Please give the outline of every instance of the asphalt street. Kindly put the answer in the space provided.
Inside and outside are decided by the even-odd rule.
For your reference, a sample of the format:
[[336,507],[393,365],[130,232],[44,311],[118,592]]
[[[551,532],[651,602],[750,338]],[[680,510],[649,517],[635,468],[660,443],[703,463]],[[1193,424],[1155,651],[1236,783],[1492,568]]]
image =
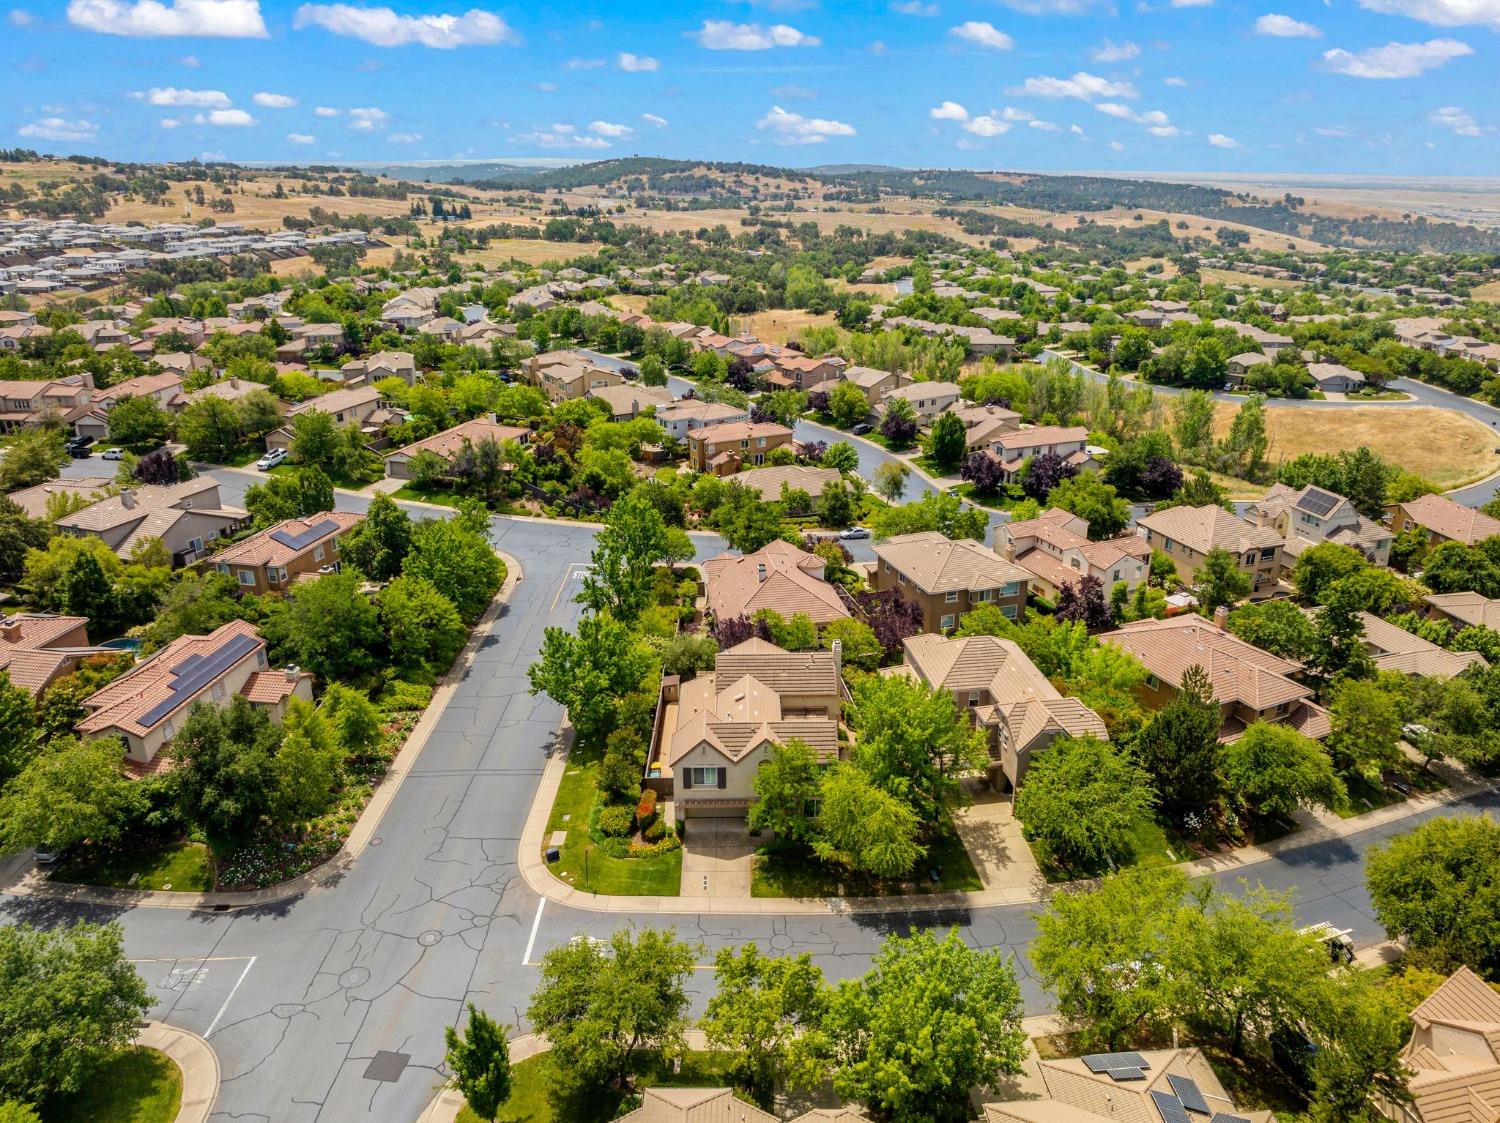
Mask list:
[[[705,966],[718,947],[755,941],[769,952],[809,951],[831,979],[862,973],[885,935],[917,926],[958,927],[975,946],[1005,948],[1016,957],[1029,1014],[1047,1012],[1048,1000],[1033,978],[1025,953],[1035,931],[1031,906],[887,916],[852,915],[831,901],[826,917],[738,918],[722,916],[623,917],[543,905],[517,874],[517,841],[545,762],[555,749],[560,707],[527,693],[526,668],[537,655],[545,626],[572,626],[579,611],[572,598],[592,548],[593,530],[577,524],[494,518],[495,545],[520,561],[524,576],[386,814],[378,836],[344,876],[300,898],[262,909],[220,914],[151,908],[105,909],[20,897],[0,897],[0,922],[60,923],[79,918],[120,921],[128,955],[138,962],[156,1000],[151,1016],[206,1036],[219,1054],[224,1080],[214,1119],[276,1121],[414,1121],[441,1082],[442,1027],[457,1021],[469,1000],[519,1028],[542,954],[579,934],[603,935],[621,924],[667,925],[702,945]],[[1301,919],[1332,921],[1362,945],[1383,939],[1363,887],[1362,858],[1367,847],[1415,824],[1410,820],[1333,843],[1316,843],[1221,877],[1233,889],[1244,876],[1277,889],[1296,889]],[[237,503],[255,472],[217,471],[224,502]],[[102,474],[110,465],[83,460],[69,465],[68,475]],[[698,1007],[712,975],[700,970],[691,986]],[[340,494],[339,509],[363,510],[366,498]],[[1457,810],[1496,809],[1500,801],[1490,795]],[[703,535],[699,557],[715,553],[721,544]],[[378,1053],[385,1063],[367,1074]]]

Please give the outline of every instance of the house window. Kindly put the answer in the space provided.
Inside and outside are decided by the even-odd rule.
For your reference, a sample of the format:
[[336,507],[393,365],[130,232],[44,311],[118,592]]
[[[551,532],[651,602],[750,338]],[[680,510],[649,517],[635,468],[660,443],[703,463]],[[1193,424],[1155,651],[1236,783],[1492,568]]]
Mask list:
[[1253,567],[1256,561],[1256,553],[1252,551],[1246,554],[1244,560],[1244,565]]
[[1262,560],[1270,560],[1274,558],[1276,554],[1276,547],[1263,547],[1260,552],[1260,556]]
[[978,705],[980,696],[979,691],[969,691],[967,697],[967,705],[972,707]]
[[940,619],[940,631],[947,632],[953,628],[956,619],[954,614],[945,614]]
[[314,556],[315,561],[322,561],[325,556],[325,551],[323,546],[320,545],[315,547]]
[[1019,582],[1010,582],[1001,588],[999,595],[1004,598],[1011,598],[1020,594],[1020,586]]
[[1009,619],[1013,620],[1017,618],[1018,614],[1017,606],[1013,604],[1000,605],[1000,610],[1003,616]]
[[217,571],[222,574],[229,574],[230,572],[229,564],[220,562],[216,567]]
[[1160,681],[1158,677],[1153,674],[1148,674],[1145,681],[1146,686],[1154,692],[1160,688]]
[[720,786],[719,782],[720,774],[725,770],[717,767],[695,767],[687,769],[688,787],[695,788],[701,787],[716,788]]
[[224,697],[225,689],[222,682],[217,682],[213,684],[211,691],[211,698],[215,701],[219,701]]
[[173,722],[169,719],[163,726],[163,735],[164,739],[171,739],[174,734],[175,730]]
[[245,569],[238,570],[239,584],[246,586],[253,586],[256,582],[254,571]]
[[898,583],[904,586],[907,582],[907,580],[904,575],[904,574],[898,573]]
[[189,549],[195,553],[200,552],[204,546],[201,538],[196,537],[189,540]]
[[958,599],[958,591],[949,591],[945,593],[944,599],[945,603],[952,604],[957,603]]
[[280,567],[278,570],[278,581],[281,583],[285,583],[287,579],[287,571],[285,567]]

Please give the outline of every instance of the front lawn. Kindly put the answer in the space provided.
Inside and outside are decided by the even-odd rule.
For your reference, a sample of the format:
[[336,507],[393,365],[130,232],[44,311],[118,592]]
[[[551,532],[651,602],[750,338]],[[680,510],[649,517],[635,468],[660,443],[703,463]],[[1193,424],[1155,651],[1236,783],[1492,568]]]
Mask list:
[[175,1063],[161,1051],[133,1046],[123,1051],[90,1076],[84,1087],[75,1095],[53,1098],[39,1112],[44,1123],[172,1123],[179,1111],[182,1091],[181,1072]]
[[549,817],[544,842],[557,831],[567,831],[559,862],[547,865],[554,877],[578,889],[604,895],[679,896],[682,856],[681,847],[667,852],[626,858],[614,857],[602,851],[590,834],[590,820],[597,796],[597,778],[603,751],[576,744],[567,760],[565,773]]
[[[512,1092],[497,1114],[497,1123],[598,1123],[615,1118],[625,1101],[625,1095],[613,1090],[585,1099],[565,1096],[558,1091],[558,1069],[551,1053],[546,1052],[519,1062],[512,1068]],[[689,1050],[681,1059],[680,1071],[673,1072],[670,1065],[657,1054],[643,1054],[635,1068],[636,1087],[723,1087],[728,1085],[731,1059],[728,1054]],[[466,1104],[457,1117],[457,1123],[483,1123]]]
[[147,890],[167,890],[179,892],[207,892],[215,886],[215,862],[210,847],[200,842],[180,840],[164,847],[117,851],[77,850],[53,874],[53,880],[98,886]]
[[[957,833],[937,839],[931,846],[928,855],[906,880],[885,880],[820,861],[804,849],[772,844],[760,849],[753,871],[751,891],[753,897],[867,897],[948,892],[976,892],[984,887]],[[938,870],[939,878],[934,883],[929,871]]]
[[1128,857],[1116,867],[1107,862],[1075,865],[1066,865],[1058,861],[1043,841],[1028,841],[1046,880],[1050,883],[1062,883],[1080,879],[1103,876],[1116,868],[1130,867],[1149,868],[1171,865],[1194,858],[1191,844],[1175,832],[1167,822],[1159,816],[1147,814],[1138,819],[1130,832],[1127,845]]
[[[1339,817],[1347,819],[1384,807],[1402,802],[1410,797],[1382,780],[1374,780],[1360,773],[1343,775],[1349,795],[1347,806],[1337,810]],[[1440,791],[1448,785],[1438,776],[1425,770],[1412,766],[1399,771],[1400,779],[1412,788],[1413,794]]]

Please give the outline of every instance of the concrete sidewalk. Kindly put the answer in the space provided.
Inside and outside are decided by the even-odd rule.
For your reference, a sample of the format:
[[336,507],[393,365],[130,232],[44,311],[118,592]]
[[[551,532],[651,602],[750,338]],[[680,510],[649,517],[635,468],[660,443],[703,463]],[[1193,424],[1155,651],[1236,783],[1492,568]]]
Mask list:
[[178,1067],[182,1074],[182,1089],[180,1107],[174,1123],[205,1123],[212,1113],[218,1095],[220,1083],[220,1069],[217,1055],[208,1042],[194,1033],[164,1023],[152,1021],[145,1024],[133,1041],[136,1045],[157,1050],[167,1055]]

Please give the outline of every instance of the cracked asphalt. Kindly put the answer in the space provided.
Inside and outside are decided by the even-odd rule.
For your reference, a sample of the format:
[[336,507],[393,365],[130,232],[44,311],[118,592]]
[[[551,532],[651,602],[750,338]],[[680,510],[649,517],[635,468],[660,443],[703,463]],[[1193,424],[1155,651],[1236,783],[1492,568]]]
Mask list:
[[[518,1028],[538,975],[532,962],[577,934],[604,935],[620,924],[666,924],[702,946],[705,966],[719,947],[753,941],[767,952],[809,952],[832,980],[862,974],[885,935],[918,927],[958,927],[975,947],[1004,948],[1016,958],[1029,1014],[1049,1009],[1025,954],[1035,932],[1031,906],[876,916],[849,915],[832,903],[826,916],[732,918],[727,916],[626,917],[540,905],[517,871],[518,838],[546,759],[555,750],[560,708],[527,692],[526,668],[539,648],[544,627],[575,622],[576,567],[591,553],[593,532],[587,527],[496,518],[492,525],[496,545],[520,561],[525,574],[382,821],[378,838],[339,879],[300,898],[265,908],[221,914],[145,908],[109,909],[18,897],[0,898],[0,922],[64,923],[79,918],[117,921],[157,1003],[150,1016],[207,1036],[218,1054],[224,1079],[213,1119],[283,1123],[416,1120],[442,1081],[442,1033],[470,1001]],[[1296,889],[1300,917],[1346,926],[1360,945],[1383,939],[1363,887],[1362,856],[1372,843],[1414,825],[1409,821],[1335,842],[1307,846],[1223,877],[1232,888],[1243,875],[1277,889]],[[251,473],[219,472],[225,502],[236,503]],[[366,1077],[376,1053],[401,1054],[380,1073],[395,1080]],[[699,1008],[712,975],[704,969],[690,981]],[[1459,812],[1500,807],[1500,797],[1486,796],[1456,808]],[[340,509],[363,509],[363,498],[340,495]],[[700,556],[714,553],[719,544],[700,538]]]

